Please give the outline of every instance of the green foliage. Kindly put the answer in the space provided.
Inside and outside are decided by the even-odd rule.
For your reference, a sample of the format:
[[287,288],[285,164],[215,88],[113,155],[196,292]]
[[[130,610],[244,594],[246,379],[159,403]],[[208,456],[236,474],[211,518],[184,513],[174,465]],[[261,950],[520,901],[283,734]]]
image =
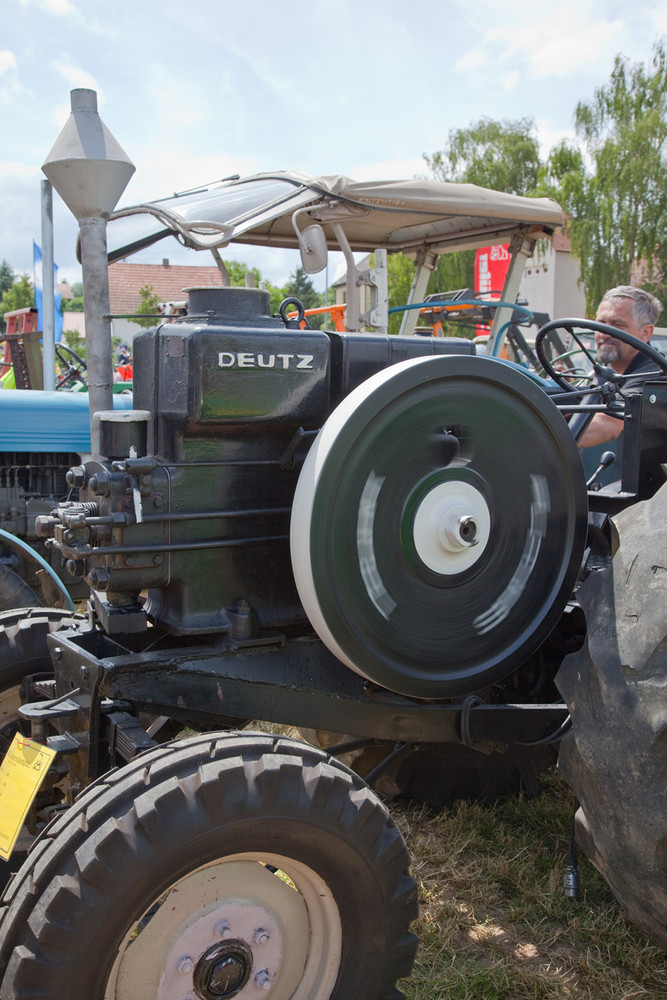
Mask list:
[[62,339],[64,343],[79,355],[82,359],[86,360],[86,351],[87,347],[85,338],[80,336],[79,332],[68,330],[63,330]]
[[4,258],[0,264],[0,298],[7,291],[10,289],[15,280],[14,271],[6,260]]
[[285,295],[299,298],[306,309],[315,308],[319,307],[322,303],[322,296],[315,291],[311,280],[302,266],[298,266],[296,270],[290,277],[284,289]]
[[34,294],[32,284],[27,274],[23,275],[15,279],[13,283],[2,295],[0,302],[0,316],[4,317],[5,313],[11,311],[23,308],[34,306]]
[[261,274],[258,268],[249,268],[244,262],[238,261],[224,261],[225,266],[229,275],[230,281],[232,287],[244,287],[246,284],[246,274],[251,273],[254,277],[256,287],[261,280]]
[[[467,250],[441,256],[436,267],[429,280],[427,287],[427,294],[443,293],[467,288],[474,289],[474,272],[475,250]],[[459,325],[450,323],[445,325],[447,335],[473,337],[476,331],[469,328],[464,329]]]
[[[553,197],[566,211],[573,252],[579,259],[589,312],[594,310],[605,290],[619,284],[638,283],[658,296],[667,307],[667,56],[664,40],[654,44],[650,65],[632,64],[622,55],[617,56],[609,83],[595,91],[593,100],[578,103],[574,117],[578,144],[561,142],[552,149],[545,163],[540,161],[533,119],[494,121],[485,117],[465,128],[451,131],[443,150],[423,157],[437,179],[476,183],[496,190]],[[472,286],[474,254],[467,253],[443,257],[429,284],[429,292]]]
[[[576,159],[568,161],[563,149],[553,168],[558,178],[561,204],[573,217],[569,227],[573,248],[580,258],[589,308],[594,308],[606,288],[638,280],[667,304],[667,54],[663,42],[654,45],[651,67],[631,63],[625,58],[617,55],[609,84],[596,90],[592,101],[578,103],[575,114],[575,129],[593,165],[593,170],[576,177]],[[636,271],[638,261],[642,261],[641,272]]]
[[540,166],[539,149],[534,120],[530,118],[497,121],[484,117],[464,129],[450,130],[444,149],[431,154],[424,154],[424,159],[437,180],[472,183],[497,190],[518,194],[530,194],[537,185]]
[[[389,254],[387,258],[388,278],[388,305],[390,309],[407,303],[409,294],[415,271],[415,266],[413,261],[401,253]],[[405,312],[399,312],[389,316],[389,323],[388,330],[390,334],[398,334]]]
[[[296,297],[301,301],[305,309],[317,308],[323,306],[323,295],[315,291],[311,280],[302,266],[298,266],[282,290],[284,297]],[[307,317],[308,327],[321,329],[324,324],[324,315]]]
[[72,299],[62,299],[61,306],[63,312],[84,312],[84,295],[83,284],[80,282],[75,282],[70,287],[73,297]]
[[[136,310],[137,315],[147,314],[153,317],[155,316],[160,300],[158,295],[153,293],[153,286],[143,286],[139,292],[141,301]],[[141,326],[147,328],[155,326],[157,322],[155,318],[147,318],[145,319],[132,319],[131,322],[136,323]]]
[[[424,157],[435,178],[444,181],[471,183],[496,190],[525,195],[536,191],[542,170],[534,122],[532,118],[496,121],[488,118],[483,118],[464,129],[451,130],[443,150]],[[467,250],[441,256],[427,286],[427,294],[443,293],[459,289],[474,287],[475,250]],[[450,324],[445,331],[450,335],[463,335],[460,327]],[[473,331],[466,331],[464,335],[473,335]]]

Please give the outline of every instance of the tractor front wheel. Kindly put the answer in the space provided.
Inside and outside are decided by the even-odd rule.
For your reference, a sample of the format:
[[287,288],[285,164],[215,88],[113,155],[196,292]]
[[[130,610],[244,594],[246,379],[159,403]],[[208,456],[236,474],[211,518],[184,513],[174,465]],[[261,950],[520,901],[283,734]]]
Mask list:
[[0,994],[8,1000],[98,997],[107,1000],[168,1000],[260,997],[265,991],[275,1000],[398,1000],[395,981],[410,972],[417,940],[407,929],[416,912],[416,885],[408,873],[409,853],[383,805],[355,774],[319,750],[284,738],[255,734],[204,734],[151,751],[87,788],[71,809],[47,829],[5,894],[0,925]]

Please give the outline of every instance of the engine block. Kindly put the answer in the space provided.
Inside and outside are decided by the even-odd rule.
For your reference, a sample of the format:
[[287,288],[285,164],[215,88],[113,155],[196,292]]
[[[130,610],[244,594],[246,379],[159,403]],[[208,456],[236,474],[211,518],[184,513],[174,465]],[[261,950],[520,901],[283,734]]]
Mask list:
[[[376,372],[410,358],[445,353],[474,354],[472,343],[459,339],[350,334],[286,328],[280,319],[271,316],[268,291],[240,288],[190,289],[188,315],[137,336],[134,342],[134,410],[99,414],[102,458],[69,470],[68,484],[79,489],[79,502],[62,503],[52,517],[40,519],[40,529],[63,554],[70,572],[85,579],[95,593],[108,630],[113,631],[113,615],[122,619],[122,629],[139,628],[145,616],[172,634],[227,632],[233,638],[248,638],[268,628],[297,634],[308,626],[291,570],[289,538],[292,501],[302,462],[321,425],[345,396]],[[143,611],[135,610],[141,594]]]

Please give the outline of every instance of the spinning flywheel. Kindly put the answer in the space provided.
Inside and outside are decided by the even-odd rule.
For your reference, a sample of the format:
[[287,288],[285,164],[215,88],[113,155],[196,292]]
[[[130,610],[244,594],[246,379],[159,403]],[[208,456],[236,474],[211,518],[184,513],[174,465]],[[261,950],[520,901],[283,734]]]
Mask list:
[[576,445],[562,416],[533,378],[499,361],[478,357],[440,356],[409,360],[378,373],[350,394],[329,417],[307,457],[295,493],[291,529],[292,567],[302,603],[319,637],[342,662],[376,684],[412,698],[446,698],[478,690],[506,676],[539,647],[560,616],[574,586],[584,546],[587,508],[584,476]]

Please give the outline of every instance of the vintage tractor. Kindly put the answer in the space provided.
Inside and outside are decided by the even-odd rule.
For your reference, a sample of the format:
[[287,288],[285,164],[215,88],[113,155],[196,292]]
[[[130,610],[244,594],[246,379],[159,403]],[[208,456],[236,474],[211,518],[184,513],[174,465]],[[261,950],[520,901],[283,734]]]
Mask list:
[[[491,356],[479,357],[465,340],[362,332],[355,275],[349,280],[349,332],[319,332],[270,314],[268,293],[259,289],[190,289],[187,314],[135,338],[134,408],[96,413],[91,460],[70,468],[66,482],[77,495],[38,520],[39,531],[91,593],[85,617],[11,612],[0,625],[5,686],[21,684],[20,732],[9,754],[42,767],[54,756],[30,816],[52,817],[5,891],[0,912],[0,991],[3,998],[206,999],[268,997],[281,1000],[389,1000],[411,968],[417,941],[408,928],[417,908],[405,845],[373,787],[442,804],[457,793],[491,798],[522,783],[530,789],[571,723],[554,681],[565,656],[596,648],[578,590],[609,572],[617,537],[610,515],[664,502],[666,384],[651,380],[639,397],[617,402],[623,386],[575,387],[553,366],[549,382]],[[435,250],[511,238],[518,258],[561,217],[554,204],[426,181],[359,186],[342,178],[315,179],[278,174],[225,183],[208,200],[198,191],[180,215],[175,204],[154,203],[126,214],[148,219],[154,231],[132,237],[136,247],[172,231],[197,244],[209,218],[214,248],[236,238],[257,241],[252,222],[280,246],[301,242],[304,256],[337,240],[344,252],[376,248],[414,250],[420,259],[415,294]],[[625,448],[623,483],[588,494],[577,446],[564,414],[623,409],[637,448]],[[329,748],[247,728],[258,721],[294,726]],[[382,326],[382,294],[366,318]],[[537,339],[549,370],[548,327]],[[489,351],[503,336],[500,309]],[[666,360],[642,344],[664,376]],[[352,768],[336,755],[355,752]],[[346,734],[334,747],[328,734]]]

